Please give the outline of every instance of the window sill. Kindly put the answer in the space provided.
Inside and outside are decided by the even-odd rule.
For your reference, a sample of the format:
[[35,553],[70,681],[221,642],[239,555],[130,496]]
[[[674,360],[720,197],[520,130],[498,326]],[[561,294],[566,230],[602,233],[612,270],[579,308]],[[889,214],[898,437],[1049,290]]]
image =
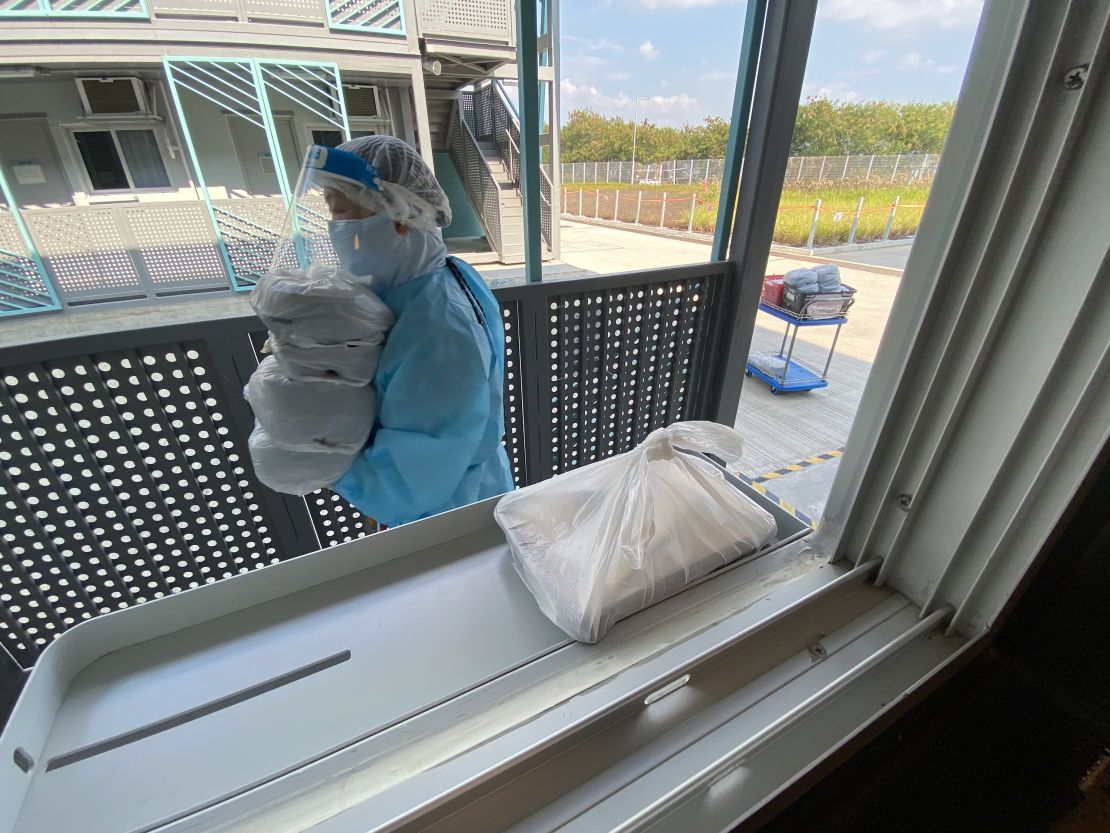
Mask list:
[[133,193],[121,194],[110,194],[92,195],[87,198],[88,205],[101,205],[123,203],[133,203],[139,201],[139,196]]
[[[91,833],[128,829],[351,832],[414,820],[429,824],[468,805],[465,829],[477,833],[535,816],[547,828],[639,830],[688,810],[709,819],[706,799],[728,792],[714,813],[747,813],[842,741],[961,647],[959,640],[917,636],[872,673],[845,678],[865,660],[915,629],[918,611],[897,593],[865,583],[874,566],[852,570],[816,559],[799,539],[765,552],[616,626],[598,646],[574,644],[543,618],[513,572],[489,501],[442,516],[81,624],[55,641],[40,658],[5,733],[0,751],[10,762],[17,747],[37,762],[31,772],[0,770],[0,785],[18,819],[0,817],[0,828],[16,830],[81,828]],[[345,653],[347,657],[241,701],[229,696]],[[819,724],[805,706],[834,682],[837,696],[822,702]],[[223,701],[226,706],[181,720],[199,705]],[[499,790],[507,773],[520,780],[521,792]],[[172,790],[166,787],[164,761],[176,760]],[[690,683],[658,696],[688,673]]]

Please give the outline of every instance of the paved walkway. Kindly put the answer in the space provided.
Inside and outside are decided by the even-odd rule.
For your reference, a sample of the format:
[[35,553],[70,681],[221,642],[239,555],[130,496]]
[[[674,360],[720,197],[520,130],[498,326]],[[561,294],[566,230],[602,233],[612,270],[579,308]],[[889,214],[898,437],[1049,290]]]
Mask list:
[[839,252],[832,256],[841,261],[850,261],[864,265],[872,265],[904,269],[912,246],[912,240],[879,247]]

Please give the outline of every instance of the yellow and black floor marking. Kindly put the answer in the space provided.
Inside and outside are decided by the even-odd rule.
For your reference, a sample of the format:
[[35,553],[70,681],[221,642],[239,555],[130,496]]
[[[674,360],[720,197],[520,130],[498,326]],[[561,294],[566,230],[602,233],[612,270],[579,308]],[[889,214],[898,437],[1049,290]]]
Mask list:
[[817,529],[820,521],[811,518],[789,502],[779,497],[772,492],[762,483],[741,473],[736,473],[736,476],[752,488],[772,501],[784,510],[812,528]]
[[812,456],[780,469],[752,478],[753,483],[761,483],[779,478],[802,470],[808,467],[841,457],[844,449],[840,448],[829,452]]
[[812,456],[783,468],[752,478],[739,472],[738,477],[758,492],[773,501],[781,508],[814,529],[818,528],[821,520],[811,518],[792,504],[776,495],[766,487],[766,483],[817,464],[838,458],[843,455],[843,448]]

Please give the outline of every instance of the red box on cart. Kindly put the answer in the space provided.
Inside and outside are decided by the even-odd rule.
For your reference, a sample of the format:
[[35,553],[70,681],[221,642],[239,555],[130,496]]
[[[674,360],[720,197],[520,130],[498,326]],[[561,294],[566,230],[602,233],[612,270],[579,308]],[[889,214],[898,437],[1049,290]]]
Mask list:
[[769,275],[764,277],[761,296],[761,301],[772,306],[781,307],[783,303],[784,283],[784,275]]

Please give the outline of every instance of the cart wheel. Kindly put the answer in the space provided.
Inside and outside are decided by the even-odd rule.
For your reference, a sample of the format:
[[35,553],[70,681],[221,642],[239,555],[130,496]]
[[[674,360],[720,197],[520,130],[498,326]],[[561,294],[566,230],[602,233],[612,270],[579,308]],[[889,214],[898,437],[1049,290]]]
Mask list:
[[778,388],[772,387],[770,387],[770,391],[772,395],[776,395],[780,392]]
[[752,372],[750,370],[746,370],[745,373],[745,374],[747,377],[751,377],[752,376]]

